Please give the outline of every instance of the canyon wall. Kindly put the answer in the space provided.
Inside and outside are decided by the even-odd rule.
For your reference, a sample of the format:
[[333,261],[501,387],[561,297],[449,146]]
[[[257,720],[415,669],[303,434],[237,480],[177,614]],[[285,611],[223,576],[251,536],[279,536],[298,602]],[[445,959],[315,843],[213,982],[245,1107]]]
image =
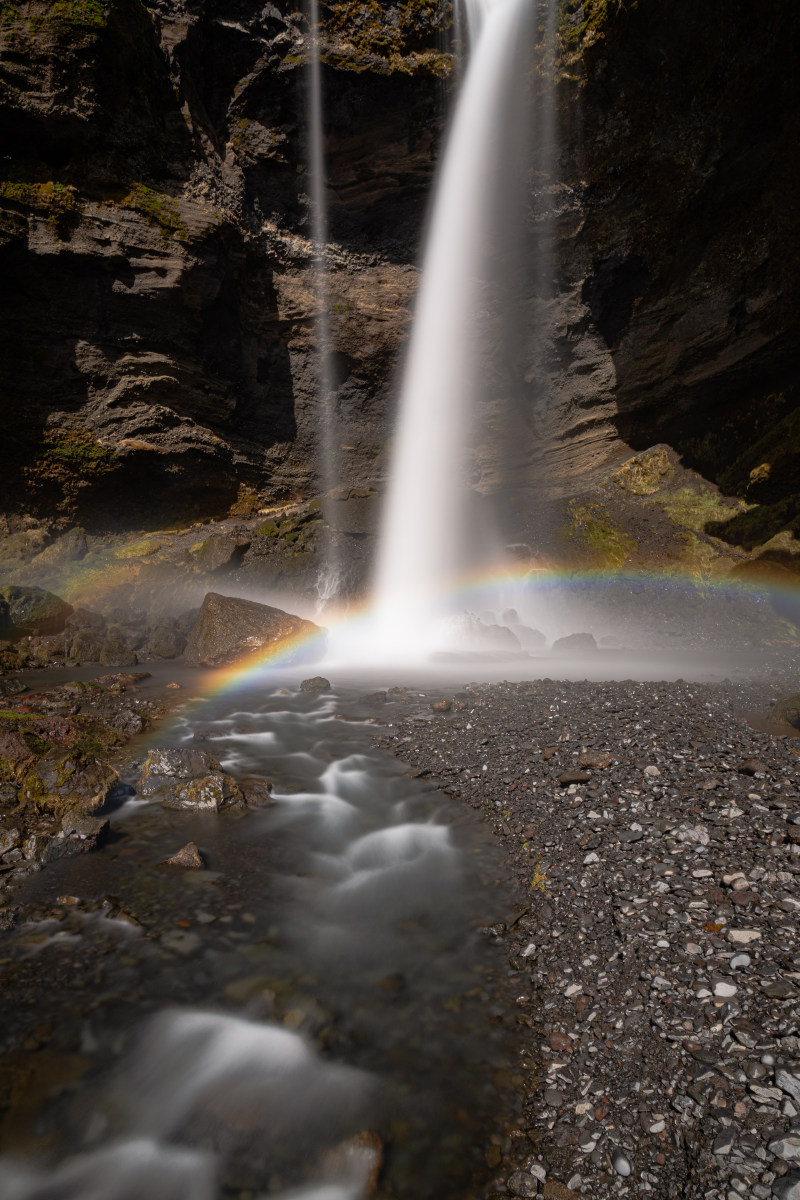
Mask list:
[[[76,524],[90,537],[251,513],[270,505],[308,503],[316,491],[316,361],[307,168],[307,65],[310,43],[306,17],[284,2],[258,7],[239,0],[6,0],[0,12],[0,423],[0,501],[12,541],[24,521],[37,523],[35,550]],[[559,8],[555,108],[561,148],[547,179],[531,166],[525,209],[530,274],[508,342],[504,375],[515,380],[510,536],[529,537],[533,510],[592,492],[634,451],[665,442],[692,468],[745,502],[717,532],[747,553],[779,535],[781,562],[793,562],[800,481],[795,432],[800,424],[797,389],[799,15],[780,3],[569,0]],[[426,208],[454,77],[450,10],[419,0],[393,5],[344,1],[323,6],[323,72],[331,243],[327,249],[343,504],[374,498],[384,475],[397,369],[407,334]],[[476,465],[477,486],[491,492],[499,466],[488,451]],[[543,271],[542,237],[554,233],[555,254]],[[370,532],[375,519],[356,515],[355,534]]]

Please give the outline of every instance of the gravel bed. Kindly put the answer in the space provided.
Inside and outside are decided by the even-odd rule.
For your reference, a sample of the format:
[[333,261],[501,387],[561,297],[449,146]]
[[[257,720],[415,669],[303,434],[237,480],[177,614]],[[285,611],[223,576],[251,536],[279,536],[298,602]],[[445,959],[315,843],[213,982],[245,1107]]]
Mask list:
[[524,1094],[524,1118],[513,1118],[486,1156],[497,1175],[490,1191],[522,1197],[623,1196],[800,1200],[800,948],[796,932],[800,901],[800,742],[756,731],[744,717],[748,710],[768,711],[777,695],[770,685],[545,681],[470,687],[458,694],[423,698],[386,728],[381,743],[454,796],[484,812],[508,851],[508,867],[519,883],[521,902],[517,920],[485,931],[503,946],[517,993],[518,1085]]

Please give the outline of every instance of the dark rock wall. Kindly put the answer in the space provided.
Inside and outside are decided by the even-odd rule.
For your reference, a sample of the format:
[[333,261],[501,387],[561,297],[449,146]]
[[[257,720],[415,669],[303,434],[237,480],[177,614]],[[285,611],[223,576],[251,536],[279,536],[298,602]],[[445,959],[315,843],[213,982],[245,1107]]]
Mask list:
[[[0,19],[0,279],[0,501],[6,510],[33,510],[99,530],[112,525],[139,527],[314,494],[317,371],[307,166],[307,19],[285,2],[260,7],[241,0],[6,0]],[[562,150],[546,180],[531,165],[526,246],[513,337],[497,335],[505,370],[491,384],[514,416],[507,455],[519,526],[542,495],[565,497],[592,483],[630,451],[662,441],[677,447],[690,465],[763,508],[765,536],[792,525],[797,513],[798,139],[798,12],[782,2],[570,0],[559,8],[559,64],[555,103]],[[448,7],[407,0],[396,6],[343,0],[325,6],[324,70],[331,244],[327,252],[337,417],[344,483],[365,488],[382,475],[395,375],[416,283],[416,256],[450,87]],[[500,467],[486,456],[478,471],[490,492]],[[543,255],[543,233],[555,230],[555,259]]]
[[[307,195],[307,24],[291,7],[242,3],[142,4],[135,0],[25,0],[4,5],[0,22],[0,133],[8,150],[0,174],[0,423],[0,501],[6,510],[35,510],[92,528],[136,527],[225,512],[238,500],[302,497],[315,489],[315,311]],[[352,482],[374,476],[384,437],[389,381],[415,281],[413,267],[442,117],[447,59],[433,52],[365,57],[340,40],[325,44],[326,146],[329,159],[332,245],[329,260],[341,437]]]
[[[572,6],[572,21],[595,17],[579,38],[568,20],[562,30],[567,74],[560,86],[560,108],[565,141],[565,175],[572,180],[577,204],[561,228],[560,258],[565,288],[579,289],[582,311],[564,331],[569,345],[596,334],[599,361],[607,354],[607,379],[592,401],[593,374],[586,379],[589,416],[606,394],[607,428],[637,450],[662,440],[677,447],[689,465],[753,501],[748,472],[762,461],[751,461],[757,440],[797,408],[800,236],[797,205],[800,192],[800,17],[793,7],[770,0],[755,6],[738,0],[664,3],[640,0],[638,4]],[[784,468],[782,494],[797,486]]]

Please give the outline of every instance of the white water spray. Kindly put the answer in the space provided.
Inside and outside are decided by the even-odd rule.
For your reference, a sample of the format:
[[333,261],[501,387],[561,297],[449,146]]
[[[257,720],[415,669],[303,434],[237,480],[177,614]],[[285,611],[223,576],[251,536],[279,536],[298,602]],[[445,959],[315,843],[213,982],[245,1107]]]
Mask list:
[[470,529],[467,489],[462,477],[482,360],[480,340],[481,276],[501,214],[496,200],[502,196],[504,171],[516,170],[518,164],[503,162],[497,144],[510,145],[501,135],[520,82],[515,57],[524,43],[533,0],[466,0],[466,15],[472,54],[458,101],[438,183],[402,389],[390,482],[379,546],[376,580],[377,637],[387,646],[424,653],[434,648],[441,598],[451,592],[456,578],[477,558],[486,570],[491,554],[476,555],[476,531]]

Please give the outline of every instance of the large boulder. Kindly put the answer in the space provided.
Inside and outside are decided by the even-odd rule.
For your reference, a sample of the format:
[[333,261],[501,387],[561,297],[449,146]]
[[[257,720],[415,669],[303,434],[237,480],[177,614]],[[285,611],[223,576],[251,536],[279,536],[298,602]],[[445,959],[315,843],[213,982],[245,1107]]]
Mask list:
[[67,620],[73,612],[72,606],[53,593],[37,587],[9,587],[0,588],[0,615],[5,627],[3,631],[5,636],[17,637],[56,634],[64,630]]
[[202,666],[219,666],[258,657],[274,652],[286,663],[311,662],[323,657],[326,646],[325,631],[314,623],[270,606],[244,599],[207,593],[188,640],[184,656],[187,665]]

